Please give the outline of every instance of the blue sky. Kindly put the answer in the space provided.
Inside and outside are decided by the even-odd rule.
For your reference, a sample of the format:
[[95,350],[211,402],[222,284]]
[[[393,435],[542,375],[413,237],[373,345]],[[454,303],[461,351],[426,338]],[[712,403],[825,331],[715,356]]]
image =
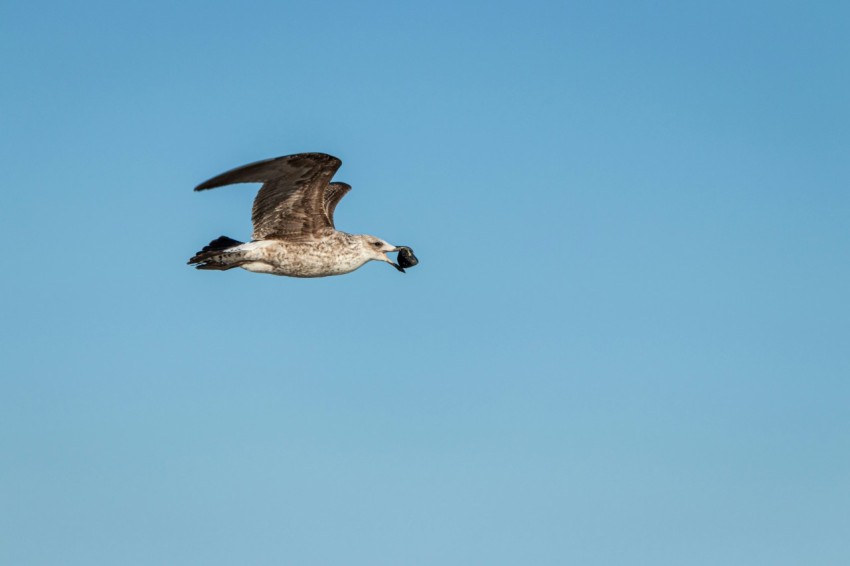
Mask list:
[[[6,253],[0,288],[0,564],[594,565],[845,564],[850,560],[850,358],[850,241],[849,9],[841,2],[687,2],[485,3],[87,2],[6,3],[0,9],[0,153],[3,157],[0,226]],[[338,228],[412,246],[422,263],[404,275],[376,263],[344,277],[300,281],[238,272],[197,272],[184,263],[214,236],[249,237],[253,185],[195,194],[195,184],[243,162],[305,151],[326,151],[344,160],[336,178],[355,187],[336,210]]]

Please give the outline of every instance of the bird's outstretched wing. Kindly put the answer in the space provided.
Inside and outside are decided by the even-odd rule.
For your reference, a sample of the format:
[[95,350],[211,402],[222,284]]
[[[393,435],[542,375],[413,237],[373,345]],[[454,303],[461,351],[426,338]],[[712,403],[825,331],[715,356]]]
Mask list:
[[324,206],[325,214],[331,226],[335,228],[334,219],[334,212],[337,205],[342,198],[351,190],[351,186],[345,183],[339,182],[333,182],[328,185],[324,192]]
[[[303,153],[264,160],[233,169],[200,184],[194,190],[199,191],[237,183],[263,182],[262,186],[254,200],[252,212],[253,240],[277,239],[288,240],[308,240],[318,238],[326,229],[333,229],[333,211],[337,202],[351,188],[342,183],[328,183],[342,163],[338,158],[322,153]],[[343,190],[340,186],[349,187]]]

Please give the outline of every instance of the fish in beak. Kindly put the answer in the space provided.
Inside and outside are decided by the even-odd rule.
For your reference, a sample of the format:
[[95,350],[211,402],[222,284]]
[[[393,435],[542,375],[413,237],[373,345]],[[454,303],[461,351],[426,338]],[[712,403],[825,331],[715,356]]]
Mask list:
[[419,261],[414,254],[412,248],[405,246],[400,246],[396,248],[399,253],[398,256],[398,263],[401,268],[407,268],[415,266],[419,263]]
[[405,273],[405,268],[413,267],[418,264],[418,260],[410,247],[404,246],[400,246],[391,251],[398,251],[398,263],[391,261],[384,253],[387,262],[389,263],[399,271]]

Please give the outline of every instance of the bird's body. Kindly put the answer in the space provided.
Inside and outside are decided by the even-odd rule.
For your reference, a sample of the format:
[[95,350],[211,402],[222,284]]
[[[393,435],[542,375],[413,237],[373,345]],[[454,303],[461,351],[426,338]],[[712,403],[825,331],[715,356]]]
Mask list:
[[206,262],[211,267],[200,267],[208,269],[219,269],[211,265],[221,264],[226,269],[237,267],[253,272],[304,278],[319,277],[344,274],[355,270],[374,258],[373,254],[368,250],[363,250],[356,236],[338,231],[334,231],[323,238],[315,241],[303,242],[288,242],[284,240],[267,240],[253,241],[229,248],[206,258]]
[[250,164],[227,172],[201,184],[194,190],[203,190],[234,183],[264,182],[253,204],[252,220],[254,225],[253,240],[245,243],[223,236],[214,240],[188,261],[199,269],[225,270],[237,267],[253,272],[304,278],[346,274],[372,260],[385,261],[402,271],[404,270],[385,255],[400,249],[374,236],[350,234],[334,229],[333,214],[338,202],[350,189],[349,184],[328,182],[342,163],[336,158],[322,153],[309,153],[281,157]]

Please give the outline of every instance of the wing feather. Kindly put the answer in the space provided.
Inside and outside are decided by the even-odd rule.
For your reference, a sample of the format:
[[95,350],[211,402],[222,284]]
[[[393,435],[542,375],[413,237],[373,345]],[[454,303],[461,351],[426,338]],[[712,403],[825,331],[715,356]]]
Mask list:
[[333,182],[328,185],[324,192],[324,208],[327,219],[332,227],[335,228],[334,217],[334,212],[337,205],[342,198],[351,190],[351,186],[345,183],[339,182]]
[[333,229],[332,212],[341,195],[337,198],[330,210],[330,215],[325,202],[325,193],[329,186],[329,182],[342,163],[338,158],[322,153],[303,153],[260,161],[233,169],[200,184],[194,190],[199,191],[237,183],[263,182],[263,184],[254,201],[252,210],[253,240],[276,239],[299,240],[318,238],[326,229]]

